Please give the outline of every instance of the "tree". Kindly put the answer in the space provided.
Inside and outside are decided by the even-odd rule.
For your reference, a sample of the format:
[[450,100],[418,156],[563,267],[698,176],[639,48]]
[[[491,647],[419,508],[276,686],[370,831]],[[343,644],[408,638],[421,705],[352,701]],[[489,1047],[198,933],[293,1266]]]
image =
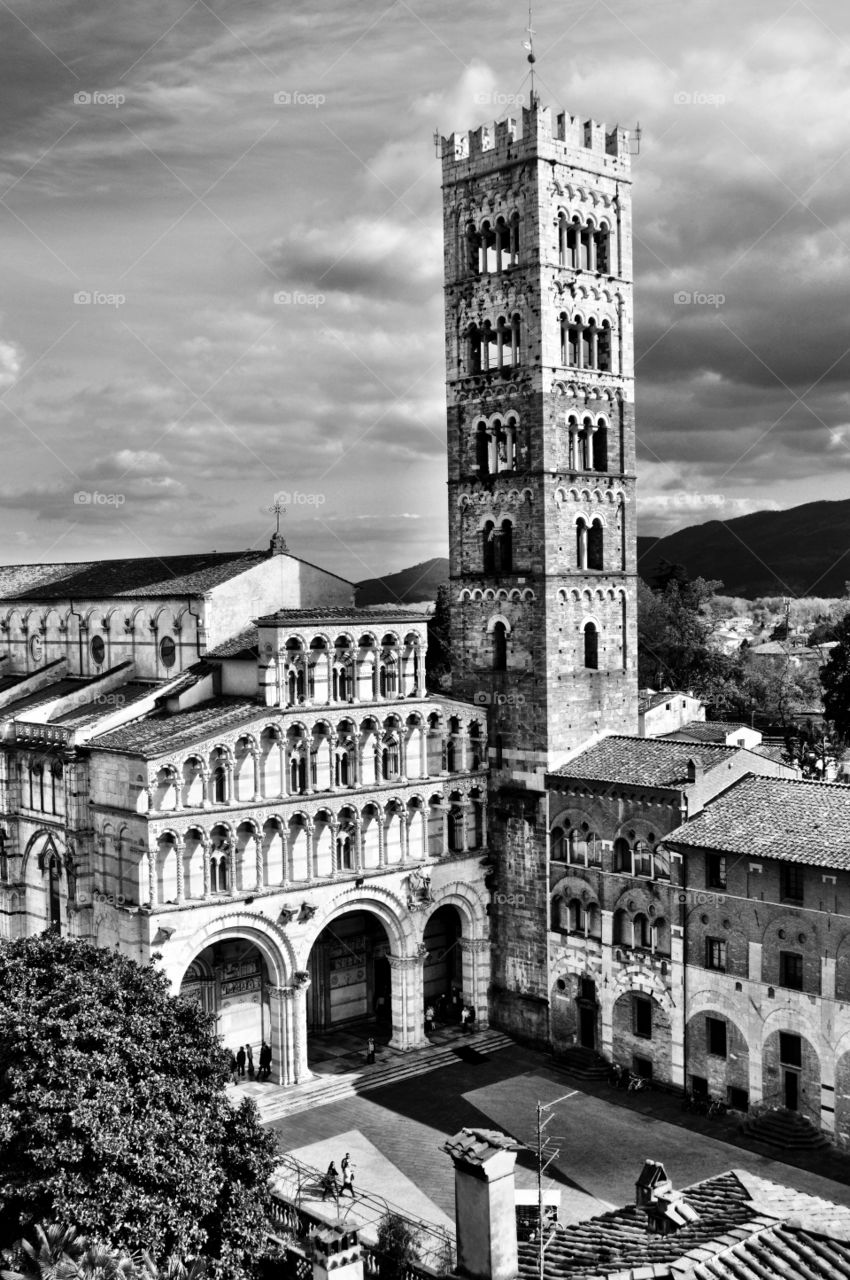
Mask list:
[[727,696],[736,674],[736,661],[723,653],[711,643],[715,624],[713,608],[714,595],[721,583],[698,578],[692,582],[682,581],[679,566],[668,566],[670,573],[659,571],[656,580],[666,584],[655,589],[640,581],[638,585],[638,639],[639,683],[641,687],[693,690],[707,702],[714,703],[722,696]]
[[823,693],[823,701],[826,718],[833,723],[837,735],[844,741],[850,740],[850,613],[846,613],[835,626],[835,638],[838,642],[830,653],[829,659],[821,669],[820,676]]
[[438,588],[434,610],[428,620],[428,647],[425,660],[426,683],[429,691],[438,692],[443,686],[443,680],[451,674],[450,628],[450,599],[448,586],[444,584]]
[[380,1260],[380,1272],[381,1280],[404,1280],[409,1264],[417,1260],[417,1248],[418,1234],[403,1216],[390,1211],[382,1219],[378,1226],[376,1250]]
[[24,1238],[8,1253],[18,1269],[0,1271],[0,1280],[203,1280],[206,1274],[205,1264],[199,1259],[188,1268],[173,1255],[163,1267],[158,1267],[148,1254],[133,1257],[117,1249],[101,1245],[92,1245],[72,1227],[66,1228],[54,1223],[44,1229],[39,1223],[34,1226],[35,1245]]
[[263,1240],[268,1179],[274,1164],[274,1140],[260,1128],[254,1105],[246,1100],[236,1110],[223,1089],[229,1077],[226,1057],[214,1032],[214,1019],[193,1003],[171,996],[165,975],[116,953],[50,934],[0,944],[0,1189],[0,1248],[10,1248],[29,1224],[59,1219],[93,1241],[135,1255],[146,1249],[154,1259],[207,1257],[211,1277],[234,1280],[252,1277]]

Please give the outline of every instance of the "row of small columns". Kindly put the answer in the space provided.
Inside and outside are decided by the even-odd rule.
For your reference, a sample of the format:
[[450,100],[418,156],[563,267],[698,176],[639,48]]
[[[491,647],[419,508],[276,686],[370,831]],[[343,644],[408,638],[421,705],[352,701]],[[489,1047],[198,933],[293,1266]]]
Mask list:
[[[575,269],[581,269],[581,250],[585,249],[587,263],[586,270],[594,272],[598,271],[600,240],[602,237],[608,242],[607,246],[610,250],[610,237],[607,230],[597,230],[588,226],[582,227],[576,222],[568,222],[562,216],[559,220],[559,258],[561,265]],[[610,274],[610,260],[605,270]]]
[[[255,892],[274,887],[285,889],[294,884],[323,884],[327,878],[314,876],[312,863],[316,854],[312,846],[315,830],[314,820],[307,817],[303,826],[311,847],[307,880],[292,881],[290,874],[288,838],[284,829],[280,830],[283,852],[284,877],[279,886],[267,886],[263,884],[264,875],[262,834],[254,831],[256,880],[252,889],[237,889],[237,860],[241,852],[231,838],[215,849],[208,834],[201,833],[204,856],[204,899],[212,899],[210,868],[210,858],[217,853],[226,853],[228,861],[228,894],[234,898],[245,892]],[[335,820],[326,823],[331,832],[331,876],[342,870],[350,874],[374,874],[389,867],[386,845],[383,814],[378,812],[372,817],[378,828],[378,868],[365,868],[364,860],[362,819],[352,818],[354,863],[352,869],[337,866],[337,840],[342,824]],[[411,859],[409,853],[409,831],[411,823],[418,814],[401,814],[401,862],[392,864],[393,868],[409,865],[422,866],[422,858]],[[178,834],[175,839],[177,899],[178,904],[185,902],[183,857],[184,851],[184,837]],[[460,810],[463,820],[460,827],[461,843],[460,854],[469,852],[469,817],[473,801],[463,800],[453,804],[450,810]],[[151,906],[157,905],[157,859],[159,851],[158,845],[149,851],[148,880]],[[449,855],[448,822],[450,806],[443,807],[441,856]],[[486,805],[481,804],[481,848],[486,847],[487,839]],[[429,811],[421,811],[424,823],[428,821]]]
[[593,438],[597,430],[606,430],[596,424],[586,424],[582,426],[573,423],[569,430],[569,450],[568,465],[570,470],[577,471],[584,470],[588,471],[594,470],[593,461]]
[[[564,366],[584,369],[599,370],[599,336],[601,327],[594,322],[586,324],[581,321],[571,321],[562,316],[560,321],[561,331],[561,362]],[[609,369],[602,372],[614,372],[613,366],[614,360],[613,337],[610,327],[605,327],[609,345]],[[570,331],[575,331],[576,360],[574,366],[570,360]],[[584,359],[584,333],[589,335],[589,352],[587,365]]]
[[[195,775],[203,778],[204,799],[201,806],[206,810],[217,804],[234,805],[233,786],[234,761],[224,758],[216,766],[225,770],[225,800],[216,802],[211,797],[213,771],[203,761],[197,766]],[[291,791],[289,784],[289,766],[292,756],[299,758],[306,747],[294,751],[292,744],[281,738],[277,743],[280,757],[281,797],[316,793],[309,767],[305,772],[305,790]],[[331,775],[330,785],[321,791],[340,792],[375,783],[362,783],[363,771],[364,741],[359,734],[355,744],[356,774],[346,786],[339,786]],[[466,772],[469,768],[471,738],[466,733],[450,734],[446,741],[453,741],[458,749],[458,758],[454,772]],[[262,795],[261,752],[254,746],[249,753],[252,759],[254,792],[251,802],[260,802],[271,797]],[[416,781],[431,777],[428,767],[428,744],[437,734],[430,731],[420,734],[420,774]],[[183,805],[181,794],[183,779],[178,775],[174,777],[175,803],[167,812],[196,807]],[[399,774],[388,781],[405,784],[410,780],[400,766]],[[337,736],[329,735],[322,740],[328,743],[332,751],[336,750]],[[155,782],[151,782],[145,789],[152,807]],[[401,767],[404,755],[404,743],[400,740],[398,745]],[[484,742],[481,738],[481,760],[486,758]],[[376,745],[377,753],[381,748],[380,740]]]

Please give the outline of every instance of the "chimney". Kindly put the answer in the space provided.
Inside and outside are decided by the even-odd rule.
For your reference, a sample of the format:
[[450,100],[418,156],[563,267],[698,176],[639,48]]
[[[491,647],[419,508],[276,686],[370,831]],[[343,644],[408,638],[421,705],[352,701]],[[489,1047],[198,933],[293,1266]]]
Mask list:
[[636,1183],[636,1205],[645,1209],[648,1233],[670,1235],[681,1227],[697,1221],[700,1216],[680,1191],[675,1190],[661,1163],[653,1160],[646,1160]]
[[499,1131],[465,1128],[446,1142],[442,1149],[450,1155],[454,1163],[457,1243],[457,1272],[477,1280],[516,1280],[518,1268],[514,1170],[517,1153],[523,1146]]
[[328,1226],[317,1229],[310,1237],[313,1280],[363,1280],[364,1273],[363,1262],[357,1231],[344,1229],[339,1226]]

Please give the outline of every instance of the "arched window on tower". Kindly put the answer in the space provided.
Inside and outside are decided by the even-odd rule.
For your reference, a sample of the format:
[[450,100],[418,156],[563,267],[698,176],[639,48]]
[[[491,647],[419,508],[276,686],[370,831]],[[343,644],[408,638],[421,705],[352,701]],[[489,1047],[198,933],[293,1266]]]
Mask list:
[[597,336],[597,347],[595,367],[601,371],[610,372],[612,368],[611,360],[612,344],[610,323],[606,320],[598,331]]
[[482,562],[484,574],[491,575],[496,572],[496,538],[495,525],[493,521],[487,521],[482,531]]
[[222,893],[228,890],[228,854],[225,848],[211,851],[210,858],[210,893]]
[[592,466],[594,470],[604,472],[608,471],[608,432],[604,420],[600,418],[597,423],[592,442]]
[[587,525],[584,519],[579,518],[576,525],[576,567],[580,570],[585,570],[588,566],[588,532]]
[[60,892],[61,872],[61,863],[56,855],[51,855],[48,864],[48,894],[49,916],[49,927],[57,932],[61,932],[61,896]]
[[496,550],[496,572],[507,573],[513,572],[513,527],[510,521],[506,519],[501,523]]
[[493,627],[493,670],[498,672],[507,670],[507,628],[503,622],[497,621]]
[[483,480],[487,479],[491,476],[490,454],[491,441],[487,426],[483,422],[478,425],[476,440],[476,460],[479,478]]
[[603,526],[600,520],[596,519],[590,525],[587,536],[587,568],[591,570],[603,570],[604,564]]
[[213,802],[223,804],[227,802],[227,772],[225,766],[221,764],[216,766],[213,772]]
[[599,634],[596,625],[592,622],[588,622],[584,629],[584,664],[585,668],[594,670],[598,669],[598,654]]

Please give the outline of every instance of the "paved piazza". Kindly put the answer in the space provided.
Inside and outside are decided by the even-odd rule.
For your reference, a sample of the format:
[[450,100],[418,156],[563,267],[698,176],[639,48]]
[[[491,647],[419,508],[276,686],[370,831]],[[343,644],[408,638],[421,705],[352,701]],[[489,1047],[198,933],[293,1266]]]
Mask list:
[[[478,1065],[462,1062],[356,1097],[306,1110],[271,1124],[283,1149],[318,1167],[351,1151],[357,1166],[357,1188],[385,1196],[414,1216],[441,1223],[454,1219],[454,1192],[451,1161],[440,1149],[446,1137],[465,1126],[500,1128],[529,1143],[534,1141],[537,1100],[546,1103],[571,1094],[554,1108],[556,1115],[548,1129],[561,1153],[550,1169],[547,1185],[561,1191],[561,1221],[573,1222],[633,1200],[635,1180],[646,1157],[663,1160],[675,1186],[682,1187],[732,1168],[741,1168],[819,1196],[850,1206],[850,1187],[586,1093],[570,1078],[550,1068],[544,1055],[519,1048],[497,1052]],[[535,1187],[535,1167],[531,1152],[519,1154],[516,1186]]]

